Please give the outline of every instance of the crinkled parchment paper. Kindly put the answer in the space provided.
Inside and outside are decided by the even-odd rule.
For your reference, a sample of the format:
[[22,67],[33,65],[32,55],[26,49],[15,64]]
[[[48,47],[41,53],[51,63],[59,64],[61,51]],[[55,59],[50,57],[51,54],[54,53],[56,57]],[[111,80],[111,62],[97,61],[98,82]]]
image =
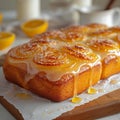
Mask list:
[[51,101],[37,96],[28,91],[21,88],[13,84],[6,81],[3,73],[2,68],[0,68],[0,96],[4,96],[4,97],[7,101],[15,106],[23,116],[24,120],[50,120],[55,118],[59,116],[63,113],[71,110],[77,106],[79,106],[95,99],[105,94],[118,89],[120,88],[120,74],[117,74],[107,79],[108,80],[101,81],[95,86],[93,87],[96,88],[99,92],[96,94],[87,94],[87,92],[85,92],[79,95],[80,98],[82,98],[82,101],[79,103],[75,104],[70,102],[71,99],[66,100],[62,102],[53,102]]

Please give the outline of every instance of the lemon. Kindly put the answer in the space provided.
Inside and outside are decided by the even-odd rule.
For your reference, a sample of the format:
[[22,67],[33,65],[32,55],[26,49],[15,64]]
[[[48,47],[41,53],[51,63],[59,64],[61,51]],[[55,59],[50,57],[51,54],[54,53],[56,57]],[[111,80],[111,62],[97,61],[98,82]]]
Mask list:
[[37,19],[33,19],[35,20],[31,20],[24,22],[21,26],[21,28],[25,34],[29,37],[32,37],[37,34],[40,34],[46,31],[48,27],[48,22],[45,20]]
[[15,39],[15,35],[13,33],[7,32],[0,32],[0,50],[2,50],[10,46],[11,46]]

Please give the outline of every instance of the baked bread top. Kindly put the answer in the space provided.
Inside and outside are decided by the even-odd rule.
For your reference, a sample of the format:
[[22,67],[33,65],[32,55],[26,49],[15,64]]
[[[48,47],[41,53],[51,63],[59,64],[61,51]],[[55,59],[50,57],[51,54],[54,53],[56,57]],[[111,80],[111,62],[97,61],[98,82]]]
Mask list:
[[99,55],[94,52],[93,51],[90,47],[95,48],[101,48],[101,43],[103,43],[103,45],[102,49],[106,49],[110,47],[110,48],[115,50],[118,47],[114,41],[107,40],[110,42],[106,43],[103,39],[102,41],[104,42],[99,42],[99,39],[93,40],[92,39],[92,44],[88,45],[84,42],[89,39],[88,33],[97,31],[103,29],[107,29],[107,26],[99,24],[90,24],[92,25],[84,26],[73,26],[59,30],[55,30],[44,33],[36,36],[32,38],[29,42],[11,49],[8,53],[7,57],[10,64],[11,64],[17,67],[17,63],[27,64],[26,65],[26,73],[30,76],[25,78],[28,81],[35,75],[39,72],[45,72],[48,79],[48,80],[53,81],[58,81],[64,74],[73,73],[71,74],[76,74],[83,69],[82,66],[85,66],[90,67],[94,66],[99,63],[101,59]]

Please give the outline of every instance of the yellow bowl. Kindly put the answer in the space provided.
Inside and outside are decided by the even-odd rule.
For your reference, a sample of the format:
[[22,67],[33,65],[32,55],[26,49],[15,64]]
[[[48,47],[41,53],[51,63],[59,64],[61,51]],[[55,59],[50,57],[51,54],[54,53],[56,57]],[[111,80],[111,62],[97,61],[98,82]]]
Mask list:
[[2,50],[12,45],[15,39],[15,34],[8,32],[0,32],[0,50]]
[[26,35],[30,37],[32,37],[37,34],[40,34],[46,31],[48,27],[48,22],[45,20],[38,19],[34,19],[34,20],[27,21],[22,24],[21,27],[21,28]]

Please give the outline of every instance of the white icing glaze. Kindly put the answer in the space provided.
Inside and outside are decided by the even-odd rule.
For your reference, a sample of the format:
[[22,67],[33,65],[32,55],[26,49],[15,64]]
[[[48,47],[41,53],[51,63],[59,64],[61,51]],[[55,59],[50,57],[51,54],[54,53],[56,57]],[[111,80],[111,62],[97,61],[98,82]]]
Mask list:
[[[15,65],[22,63],[26,65],[27,74],[25,76],[25,80],[28,81],[34,77],[34,76],[40,72],[45,72],[46,74],[47,79],[50,81],[56,81],[60,80],[61,77],[65,74],[71,73],[75,76],[79,73],[84,71],[88,69],[90,65],[90,67],[92,67],[96,65],[97,64],[99,64],[100,59],[99,55],[97,60],[86,64],[85,62],[79,63],[79,61],[75,63],[74,62],[70,63],[68,62],[70,61],[65,62],[68,64],[62,67],[61,66],[55,67],[55,65],[52,69],[50,68],[49,70],[49,66],[47,67],[48,69],[43,69],[45,68],[41,67],[40,66],[35,64],[32,59],[33,57],[30,59],[30,58],[28,59],[20,60],[12,59],[8,59],[11,61],[8,61],[12,64],[13,63]],[[42,50],[46,51],[47,47],[45,46],[44,45]],[[85,65],[86,65],[86,67],[81,67]],[[41,57],[42,58],[43,58],[42,54]],[[44,53],[47,54],[47,52]],[[44,56],[46,56],[45,54]],[[17,64],[15,64],[16,62]]]
[[36,66],[33,66],[32,62],[25,62],[25,63],[27,66],[27,74],[25,76],[25,80],[28,81],[33,78],[34,78],[34,76],[40,71],[34,67]]

